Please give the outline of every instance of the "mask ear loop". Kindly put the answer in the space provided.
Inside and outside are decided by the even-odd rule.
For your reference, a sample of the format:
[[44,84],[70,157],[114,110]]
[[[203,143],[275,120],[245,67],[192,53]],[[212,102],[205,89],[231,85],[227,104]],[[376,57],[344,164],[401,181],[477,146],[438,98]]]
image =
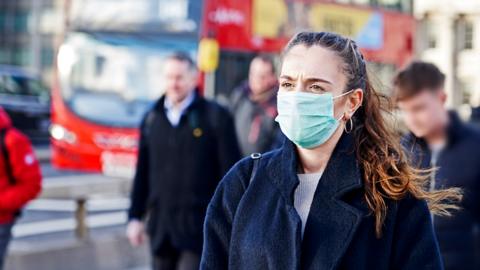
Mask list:
[[[352,132],[353,130],[353,122],[352,117],[353,119],[353,113],[352,116],[345,122],[344,131],[348,134]],[[332,99],[334,99],[347,95],[354,91],[353,89],[349,91],[337,96]],[[345,114],[344,114],[340,116],[341,117],[336,120],[339,121],[343,118],[344,118]],[[349,129],[348,127],[348,122],[350,125]]]
[[344,93],[334,97],[331,99],[335,99],[334,100],[341,97],[349,94],[353,92],[355,90],[353,89],[351,90],[350,90]]
[[[332,96],[332,100],[334,100],[338,98],[342,97],[349,94],[354,91],[353,89],[337,96],[333,97]],[[344,114],[343,114],[337,119],[335,120],[340,121],[343,117],[344,119]]]
[[[353,89],[337,96],[333,97],[332,98],[333,101],[338,98],[342,97],[349,94],[354,91]],[[337,119],[335,120],[340,121],[343,117],[344,119],[344,114],[343,114]]]

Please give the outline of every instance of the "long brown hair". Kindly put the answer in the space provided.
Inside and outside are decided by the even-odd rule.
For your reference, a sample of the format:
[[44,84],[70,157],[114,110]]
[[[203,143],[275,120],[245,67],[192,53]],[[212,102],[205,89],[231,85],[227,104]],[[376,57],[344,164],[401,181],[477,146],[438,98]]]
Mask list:
[[348,82],[344,91],[360,88],[364,93],[362,104],[352,117],[353,123],[353,133],[356,146],[356,154],[362,169],[364,178],[365,200],[375,218],[375,230],[377,237],[381,236],[382,228],[387,212],[387,204],[386,199],[399,200],[410,194],[417,198],[426,200],[432,213],[438,215],[447,216],[451,215],[451,211],[460,208],[456,205],[462,198],[461,190],[457,188],[452,188],[432,191],[428,191],[427,188],[432,170],[422,170],[414,168],[406,156],[400,143],[400,137],[393,127],[386,118],[392,115],[392,105],[387,95],[377,92],[374,88],[367,70],[365,61],[355,41],[334,33],[324,32],[301,32],[292,38],[285,48],[284,55],[293,47],[299,45],[310,47],[316,45],[334,51],[343,60],[343,70]]

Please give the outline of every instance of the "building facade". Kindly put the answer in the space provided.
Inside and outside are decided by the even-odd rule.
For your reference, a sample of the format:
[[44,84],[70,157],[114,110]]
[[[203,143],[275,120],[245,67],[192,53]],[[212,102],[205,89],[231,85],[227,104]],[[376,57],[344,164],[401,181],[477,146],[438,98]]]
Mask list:
[[414,2],[414,12],[415,16],[418,20],[418,27],[416,39],[416,47],[417,57],[423,60],[436,64],[446,75],[446,89],[448,96],[447,106],[454,108],[471,105],[476,106],[480,106],[480,80],[478,64],[480,60],[480,1],[476,0],[453,1],[445,0],[418,0]]
[[50,83],[55,53],[55,49],[62,31],[63,25],[63,8],[67,0],[1,0],[0,5],[0,64],[9,65],[20,66],[40,75],[44,81],[48,84]]

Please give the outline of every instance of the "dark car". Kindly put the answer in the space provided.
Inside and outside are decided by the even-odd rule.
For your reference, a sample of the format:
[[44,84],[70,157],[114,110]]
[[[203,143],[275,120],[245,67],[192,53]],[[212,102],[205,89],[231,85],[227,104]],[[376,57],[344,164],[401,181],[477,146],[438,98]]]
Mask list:
[[49,134],[48,130],[50,123],[50,95],[48,89],[43,86],[38,76],[23,69],[18,67],[6,66],[0,65],[0,105],[8,113],[12,120],[14,126],[29,136],[34,144],[41,144],[48,143]]

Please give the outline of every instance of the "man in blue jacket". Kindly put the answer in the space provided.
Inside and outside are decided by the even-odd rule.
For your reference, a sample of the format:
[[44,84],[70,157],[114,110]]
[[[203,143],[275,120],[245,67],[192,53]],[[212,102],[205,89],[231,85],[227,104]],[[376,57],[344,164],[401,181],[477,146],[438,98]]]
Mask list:
[[422,62],[414,62],[396,75],[394,82],[394,94],[396,102],[404,121],[411,132],[404,137],[403,144],[418,168],[438,168],[432,174],[429,189],[435,189],[445,187],[461,187],[464,192],[464,200],[462,204],[462,210],[453,217],[449,218],[435,217],[433,221],[446,269],[480,269],[480,159],[480,132],[473,127],[462,122],[456,113],[447,111],[445,104],[447,96],[444,90],[444,83],[445,77],[435,65]]

